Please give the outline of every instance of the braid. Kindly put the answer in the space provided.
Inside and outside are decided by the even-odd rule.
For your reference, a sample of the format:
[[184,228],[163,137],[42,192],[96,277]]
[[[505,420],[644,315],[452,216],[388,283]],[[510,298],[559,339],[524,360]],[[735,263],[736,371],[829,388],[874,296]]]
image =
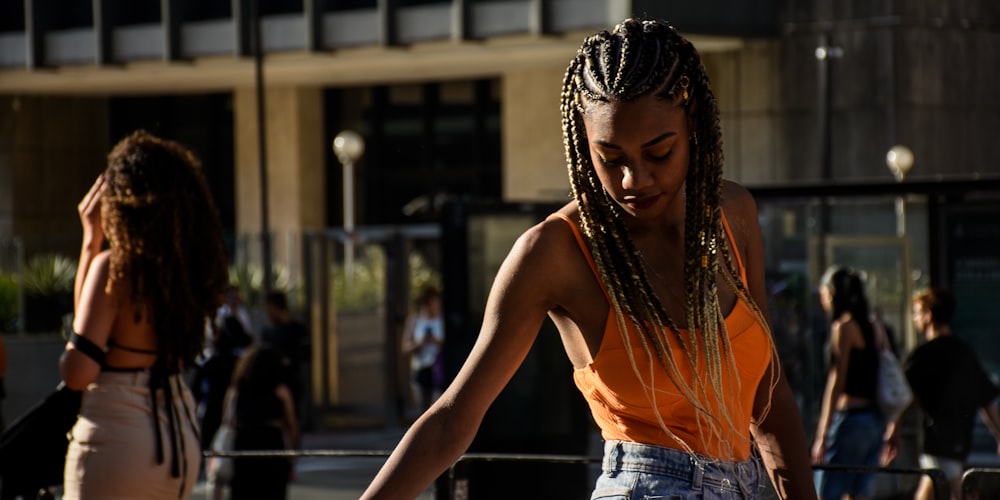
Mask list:
[[[570,184],[581,214],[581,226],[622,331],[633,369],[645,385],[652,402],[658,390],[645,383],[637,356],[624,327],[627,319],[639,329],[640,350],[662,367],[699,416],[697,426],[706,440],[720,437],[723,427],[735,428],[732,412],[740,409],[735,395],[739,393],[739,377],[724,388],[724,369],[736,374],[735,361],[718,299],[717,276],[722,273],[724,282],[735,291],[740,300],[747,301],[765,329],[767,324],[739,276],[721,219],[722,141],[718,107],[704,67],[694,46],[668,24],[630,19],[616,26],[612,33],[604,31],[587,38],[568,67],[561,92],[562,123]],[[583,102],[630,101],[651,93],[664,100],[680,100],[690,114],[696,102],[698,107],[690,137],[690,161],[685,184],[684,291],[686,334],[669,315],[651,284],[641,257],[629,235],[619,208],[603,187],[592,162],[583,121]],[[683,359],[697,372],[707,376],[683,377],[677,360]],[[658,413],[661,427],[687,450],[692,449],[668,429]],[[722,415],[714,415],[708,402],[713,400]]]

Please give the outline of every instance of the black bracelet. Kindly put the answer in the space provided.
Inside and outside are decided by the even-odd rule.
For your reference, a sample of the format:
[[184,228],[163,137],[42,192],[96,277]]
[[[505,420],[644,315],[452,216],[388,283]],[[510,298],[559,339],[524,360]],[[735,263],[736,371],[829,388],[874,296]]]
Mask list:
[[105,351],[94,342],[81,335],[73,331],[68,342],[83,354],[90,358],[103,367],[105,363],[106,355]]

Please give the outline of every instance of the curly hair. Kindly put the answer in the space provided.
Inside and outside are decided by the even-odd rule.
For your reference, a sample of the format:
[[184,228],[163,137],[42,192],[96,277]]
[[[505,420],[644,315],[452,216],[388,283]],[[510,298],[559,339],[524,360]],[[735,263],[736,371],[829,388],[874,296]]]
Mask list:
[[110,272],[107,288],[109,294],[126,297],[136,306],[135,317],[137,322],[146,314],[153,323],[157,338],[160,361],[166,368],[175,370],[192,364],[203,347],[205,326],[222,302],[228,281],[227,260],[222,237],[220,218],[198,160],[191,150],[178,142],[162,139],[140,129],[120,141],[109,153],[105,176],[108,191],[102,199],[102,224],[111,249]]
[[[723,154],[718,105],[697,49],[668,24],[651,20],[626,19],[611,32],[602,31],[586,39],[565,72],[561,97],[563,134],[570,184],[581,213],[581,224],[620,326],[624,327],[626,317],[639,328],[643,348],[654,353],[660,365],[699,414],[699,427],[717,435],[722,425],[734,426],[731,411],[737,411],[738,378],[730,388],[723,380],[724,365],[735,367],[723,314],[719,304],[716,278],[720,274],[741,300],[747,301],[765,329],[767,324],[739,276],[721,217],[721,199]],[[695,122],[689,138],[691,154],[685,182],[684,281],[687,332],[670,317],[651,285],[641,256],[629,237],[619,208],[603,187],[592,162],[583,119],[587,105],[597,102],[629,102],[650,94],[683,107]],[[673,335],[687,364],[706,368],[707,382],[699,377],[687,381],[682,376],[667,335]],[[723,415],[713,415],[707,400],[712,398]],[[686,449],[691,449],[665,427],[660,425]],[[628,350],[636,371],[636,355]]]

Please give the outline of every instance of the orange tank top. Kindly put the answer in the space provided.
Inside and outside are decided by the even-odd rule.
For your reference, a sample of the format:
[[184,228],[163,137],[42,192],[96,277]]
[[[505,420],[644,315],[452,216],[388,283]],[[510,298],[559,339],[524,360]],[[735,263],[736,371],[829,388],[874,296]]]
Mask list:
[[[595,359],[589,366],[574,371],[575,383],[587,401],[605,440],[621,440],[684,449],[677,441],[662,429],[660,422],[695,452],[706,457],[719,460],[747,460],[750,455],[751,443],[749,429],[756,388],[767,370],[771,357],[771,341],[766,329],[757,319],[750,306],[738,299],[735,307],[725,319],[738,374],[736,380],[729,364],[723,359],[722,378],[723,387],[733,387],[737,395],[731,411],[732,427],[721,419],[717,435],[699,431],[695,407],[688,402],[653,354],[645,351],[636,326],[626,318],[626,331],[622,332],[613,310],[609,310],[602,343]],[[682,353],[676,336],[668,333],[667,337],[681,374],[687,380],[691,380],[693,370]],[[594,260],[576,224],[563,214],[553,214],[569,224],[595,276],[600,279]],[[720,416],[719,405],[710,391],[706,397],[700,398],[714,416]],[[746,272],[738,252],[733,251],[741,278],[746,284]],[[732,249],[736,247],[724,213],[722,219]],[[625,343],[626,337],[637,361],[634,370]],[[637,371],[643,375],[640,381]]]

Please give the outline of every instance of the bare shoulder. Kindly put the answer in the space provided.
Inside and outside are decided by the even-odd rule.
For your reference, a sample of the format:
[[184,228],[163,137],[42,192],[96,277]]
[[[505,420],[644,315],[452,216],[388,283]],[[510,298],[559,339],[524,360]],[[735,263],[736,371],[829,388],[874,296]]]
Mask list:
[[564,290],[577,286],[574,280],[589,276],[589,266],[579,247],[573,228],[580,228],[579,217],[574,204],[557,211],[557,215],[551,216],[533,226],[520,235],[512,248],[498,277],[514,280],[524,283],[530,282],[533,289],[545,295],[550,306],[556,306],[562,302]]
[[101,277],[106,277],[109,271],[112,251],[109,249],[104,249],[96,255],[93,258],[90,263],[90,270],[99,272]]
[[756,203],[752,195],[746,187],[734,181],[728,180],[723,180],[721,198],[722,206],[726,213],[727,218],[737,217],[751,214],[755,216],[757,211]]
[[722,187],[721,204],[725,218],[737,241],[741,246],[749,244],[754,246],[759,238],[760,228],[756,203],[750,192],[743,186],[733,181],[725,180]]
[[558,259],[574,242],[573,227],[580,227],[579,214],[574,204],[568,204],[549,217],[528,229],[518,239],[515,248],[519,248],[524,255],[539,259]]
[[[94,256],[89,263],[89,267],[86,273],[84,288],[93,298],[104,297],[106,294],[107,286],[111,276],[111,249],[106,249]],[[117,303],[117,299],[113,302]],[[113,299],[113,296],[108,297]]]

